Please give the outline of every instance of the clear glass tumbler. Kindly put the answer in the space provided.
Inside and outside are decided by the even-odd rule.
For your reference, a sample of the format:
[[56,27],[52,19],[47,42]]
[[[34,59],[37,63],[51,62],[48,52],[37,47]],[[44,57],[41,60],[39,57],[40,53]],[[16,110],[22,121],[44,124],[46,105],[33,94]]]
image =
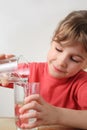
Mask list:
[[[15,121],[17,130],[23,130],[23,129],[20,128],[20,125],[23,123],[32,123],[36,121],[36,118],[33,118],[24,120],[19,118],[20,115],[19,110],[24,104],[24,99],[25,97],[30,95],[33,94],[39,94],[40,88],[40,84],[37,82],[29,83],[25,80],[22,81],[24,82],[15,82],[14,85],[14,92],[15,106]],[[32,128],[34,129],[30,129],[32,130],[36,130],[39,128]],[[34,112],[34,110],[29,110],[31,111],[27,111],[30,112]],[[24,129],[24,130],[28,130],[29,129]]]

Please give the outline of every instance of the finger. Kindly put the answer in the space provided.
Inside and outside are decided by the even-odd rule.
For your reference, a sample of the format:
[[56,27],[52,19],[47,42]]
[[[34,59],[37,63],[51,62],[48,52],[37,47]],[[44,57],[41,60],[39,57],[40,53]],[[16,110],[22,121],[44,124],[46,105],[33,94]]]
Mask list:
[[39,118],[40,113],[34,110],[31,110],[25,113],[20,115],[20,118],[23,119],[38,118]]
[[5,54],[0,54],[0,60],[5,59]]
[[40,96],[39,94],[32,94],[26,97],[25,98],[25,103],[26,103],[30,102],[34,100],[38,101]]
[[9,55],[5,55],[6,60],[8,58],[16,57],[14,56],[16,55],[11,54],[7,54]]
[[[37,127],[37,124],[35,123],[29,123],[27,124],[23,124],[22,123],[21,128],[26,129],[31,129]],[[38,128],[36,129],[38,130]]]
[[24,113],[24,112],[32,109],[37,111],[41,111],[41,106],[38,102],[34,101],[31,102],[22,106],[19,111],[21,112],[19,113]]
[[37,101],[38,103],[43,105],[45,103],[44,99],[39,95],[41,94],[34,94],[27,96],[25,99],[25,103],[28,103],[32,101]]
[[0,54],[0,60],[11,58],[15,56],[16,55],[10,54]]
[[0,84],[1,82],[2,86],[8,86],[9,82],[8,84],[8,80],[5,80],[1,81],[0,79]]
[[2,86],[7,86],[9,84],[8,79],[8,77],[4,76],[3,78],[3,74],[1,78],[0,76],[0,84],[2,84]]
[[[27,124],[24,124],[24,123],[21,125],[21,128],[32,129],[32,128],[35,128],[36,126],[37,130],[39,130],[39,128],[38,128],[39,126],[43,126],[44,124],[44,122],[41,119],[37,119],[35,122],[32,122],[32,123],[31,122]],[[46,125],[46,124],[45,125]]]

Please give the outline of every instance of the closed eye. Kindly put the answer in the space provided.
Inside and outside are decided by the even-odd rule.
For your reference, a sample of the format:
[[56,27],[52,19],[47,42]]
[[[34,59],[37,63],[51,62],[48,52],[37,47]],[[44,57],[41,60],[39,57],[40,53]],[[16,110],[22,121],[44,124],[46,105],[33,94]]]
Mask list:
[[54,48],[59,52],[62,52],[62,50],[58,48]]
[[71,59],[72,61],[78,63],[82,61],[76,60],[71,57]]

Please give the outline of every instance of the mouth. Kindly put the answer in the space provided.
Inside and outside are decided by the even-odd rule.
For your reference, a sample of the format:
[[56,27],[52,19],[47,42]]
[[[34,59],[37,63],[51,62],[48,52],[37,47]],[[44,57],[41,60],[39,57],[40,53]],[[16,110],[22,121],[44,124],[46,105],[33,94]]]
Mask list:
[[54,71],[56,71],[57,73],[61,72],[59,73],[67,73],[65,71],[54,66],[53,65]]

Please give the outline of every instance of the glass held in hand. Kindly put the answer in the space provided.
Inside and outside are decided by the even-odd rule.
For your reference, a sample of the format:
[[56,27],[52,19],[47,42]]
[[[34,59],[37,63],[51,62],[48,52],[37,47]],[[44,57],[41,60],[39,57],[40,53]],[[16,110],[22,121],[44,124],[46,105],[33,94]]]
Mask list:
[[18,56],[20,57],[13,56],[13,57],[1,60],[0,61],[0,79],[6,79],[4,78],[8,79],[8,82],[11,83],[20,81],[22,78],[28,78],[30,72],[29,71],[29,65],[27,61],[23,56]]
[[[34,83],[29,83],[29,95],[36,94],[40,94],[40,83],[38,82],[32,82]],[[29,124],[35,123],[34,122],[38,119],[35,118],[30,118],[29,120]],[[29,113],[32,113],[36,111],[32,109],[33,110],[29,110]],[[37,128],[33,128],[32,130],[37,130]]]
[[28,91],[27,86],[27,84],[22,78],[21,82],[14,82],[14,98],[15,102],[14,100],[15,105],[15,109],[14,107],[15,113],[15,119],[16,129],[18,130],[22,130],[20,127],[22,123],[28,123],[28,119],[20,119],[20,114],[19,110],[24,104],[24,100],[26,93],[25,92],[29,93],[26,91]]
[[[22,79],[22,82],[15,82],[14,85],[14,92],[15,106],[15,122],[17,130],[23,130],[19,127],[23,124],[21,123],[26,123],[26,124],[30,123],[34,123],[36,120],[36,118],[26,119],[22,119],[20,118],[20,114],[19,110],[24,104],[24,98],[32,94],[39,94],[40,88],[40,84],[37,82],[30,83],[26,82]],[[26,111],[26,113],[34,112],[34,110],[29,110],[31,111]],[[32,128],[34,129],[30,129],[33,130],[37,130],[37,128]]]

